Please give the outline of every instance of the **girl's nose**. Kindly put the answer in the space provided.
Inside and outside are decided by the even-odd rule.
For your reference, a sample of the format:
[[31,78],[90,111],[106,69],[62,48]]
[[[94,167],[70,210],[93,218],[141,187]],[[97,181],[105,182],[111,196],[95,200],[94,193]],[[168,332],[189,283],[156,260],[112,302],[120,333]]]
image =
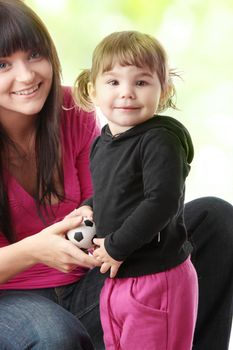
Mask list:
[[129,98],[130,99],[134,99],[135,97],[135,93],[133,87],[128,85],[124,85],[126,86],[122,86],[121,94],[121,98],[125,98],[125,99]]
[[30,64],[31,63],[21,63],[19,64],[18,64],[16,69],[17,69],[16,79],[18,82],[22,82],[28,84],[32,82],[33,82],[35,76],[35,72],[31,69]]

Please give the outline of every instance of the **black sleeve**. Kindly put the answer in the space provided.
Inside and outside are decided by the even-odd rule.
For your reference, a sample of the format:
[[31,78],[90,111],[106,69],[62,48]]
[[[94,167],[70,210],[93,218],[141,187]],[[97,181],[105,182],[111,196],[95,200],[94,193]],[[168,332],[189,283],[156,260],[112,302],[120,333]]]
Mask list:
[[84,206],[85,205],[90,206],[93,210],[93,197],[90,197],[88,198],[82,202],[80,206]]

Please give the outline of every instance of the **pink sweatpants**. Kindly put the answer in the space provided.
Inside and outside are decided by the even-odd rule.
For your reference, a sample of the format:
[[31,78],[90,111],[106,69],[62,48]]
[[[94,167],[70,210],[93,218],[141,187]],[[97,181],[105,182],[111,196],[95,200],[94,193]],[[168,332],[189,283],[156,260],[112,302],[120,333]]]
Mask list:
[[185,262],[174,268],[167,271],[135,278],[112,279],[108,278],[105,283],[101,293],[100,302],[100,310],[102,326],[104,331],[104,339],[106,350],[190,350],[192,347],[192,342],[197,312],[198,294],[198,289],[196,272],[190,260],[189,258]]

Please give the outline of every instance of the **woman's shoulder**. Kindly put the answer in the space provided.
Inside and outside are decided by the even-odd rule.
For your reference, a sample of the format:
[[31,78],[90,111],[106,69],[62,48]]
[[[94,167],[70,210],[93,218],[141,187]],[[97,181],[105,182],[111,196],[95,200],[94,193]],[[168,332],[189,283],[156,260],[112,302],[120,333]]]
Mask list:
[[62,89],[63,98],[62,109],[62,125],[63,133],[71,136],[78,137],[80,139],[88,137],[92,137],[98,135],[100,127],[99,122],[94,112],[86,112],[75,103],[72,93],[72,88],[67,86],[63,86]]
[[62,108],[63,120],[64,118],[66,123],[68,118],[69,123],[70,122],[74,122],[83,124],[95,123],[96,121],[96,117],[94,112],[89,112],[85,111],[80,107],[77,105],[73,97],[72,90],[72,88],[68,86],[62,86]]
[[80,110],[74,100],[72,91],[72,87],[68,86],[63,86],[61,87],[62,91],[62,107],[63,111],[71,111],[73,109]]

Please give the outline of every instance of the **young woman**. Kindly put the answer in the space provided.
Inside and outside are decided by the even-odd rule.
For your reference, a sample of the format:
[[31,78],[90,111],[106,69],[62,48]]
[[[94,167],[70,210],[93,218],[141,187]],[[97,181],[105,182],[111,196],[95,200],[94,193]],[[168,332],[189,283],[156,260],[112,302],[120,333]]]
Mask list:
[[[70,90],[66,88],[61,89],[60,78],[60,65],[54,45],[45,27],[36,14],[21,1],[1,0],[0,5],[0,134],[0,252],[0,292],[1,316],[7,328],[1,327],[1,346],[6,343],[9,348],[58,348],[71,349],[92,348],[91,341],[81,325],[73,315],[65,311],[63,317],[57,317],[61,309],[57,304],[70,308],[70,302],[65,306],[65,295],[72,290],[86,273],[88,268],[97,265],[94,259],[76,248],[72,243],[64,238],[68,226],[80,224],[79,218],[66,219],[63,223],[57,224],[50,230],[45,228],[63,218],[77,207],[92,192],[88,162],[89,147],[99,130],[94,114],[86,113],[75,107]],[[31,325],[40,324],[33,333],[28,329],[28,320],[32,316],[34,321]],[[40,294],[47,296],[57,303],[41,300]],[[19,291],[35,291],[37,296],[29,294],[15,293]],[[69,332],[60,331],[69,323]],[[6,321],[13,315],[10,329]],[[35,312],[36,303],[41,311]],[[78,308],[73,313],[79,313]],[[20,312],[20,318],[15,315]]]
[[[102,286],[102,275],[97,273],[97,268],[86,270],[98,264],[95,259],[80,250],[65,238],[65,231],[80,224],[81,218],[75,216],[61,220],[82,203],[91,193],[88,158],[90,144],[100,131],[93,113],[86,113],[75,106],[69,90],[60,87],[60,64],[52,41],[45,27],[36,14],[20,0],[0,0],[0,174],[0,310],[0,349],[19,350],[33,349],[54,350],[93,349],[90,339],[80,322],[84,325],[91,337],[96,349],[103,349],[102,332],[99,320],[99,292]],[[214,272],[221,271],[221,264],[225,263],[227,256],[231,257],[232,228],[232,207],[226,202],[213,198],[197,200],[187,206],[188,224],[188,232],[197,240],[196,244],[202,255],[207,274],[213,269],[206,258],[210,257],[212,247],[202,243],[201,237],[206,236],[212,245],[219,247],[223,237],[227,243],[224,251],[223,258],[214,268]],[[224,282],[218,279],[215,285],[215,291],[221,307],[221,295]],[[229,300],[218,313],[221,315],[229,315]],[[203,340],[203,329],[201,322],[196,341]],[[227,264],[221,278],[230,273],[230,265]],[[210,312],[204,303],[201,317]],[[211,302],[215,306],[211,310],[217,311],[212,297]],[[225,321],[228,325],[224,330],[229,329],[228,317]],[[208,291],[205,285],[203,292]]]

